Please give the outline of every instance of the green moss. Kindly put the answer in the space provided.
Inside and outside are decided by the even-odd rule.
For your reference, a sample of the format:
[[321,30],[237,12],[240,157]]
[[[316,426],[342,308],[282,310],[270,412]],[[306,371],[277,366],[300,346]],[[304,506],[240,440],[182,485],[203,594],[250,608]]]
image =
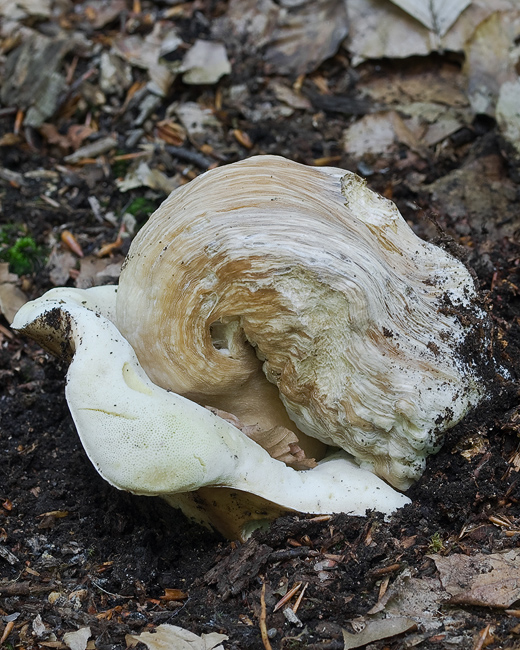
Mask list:
[[[130,160],[124,160],[119,159],[112,162],[111,169],[112,167],[112,172],[115,178],[123,178],[126,174],[130,165]],[[119,149],[115,153],[116,156],[120,156],[127,152]]]
[[35,239],[24,231],[24,229],[13,225],[5,225],[0,230],[0,260],[9,263],[9,267],[10,271],[18,275],[32,273],[43,265],[45,254],[44,249],[36,243]]
[[138,197],[132,201],[125,211],[133,215],[138,220],[145,218],[147,218],[150,214],[154,212],[157,207],[157,203],[151,200],[144,197]]

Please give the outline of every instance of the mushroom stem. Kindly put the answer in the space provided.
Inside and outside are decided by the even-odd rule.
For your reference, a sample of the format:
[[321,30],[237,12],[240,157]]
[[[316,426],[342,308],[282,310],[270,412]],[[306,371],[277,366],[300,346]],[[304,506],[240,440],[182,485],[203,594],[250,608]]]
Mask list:
[[102,477],[117,488],[139,494],[163,496],[171,501],[172,495],[193,491],[203,487],[226,487],[244,491],[287,509],[311,513],[346,512],[362,516],[368,508],[388,513],[409,502],[408,498],[397,492],[369,471],[359,468],[342,452],[324,460],[315,469],[299,472],[270,457],[268,453],[231,424],[190,400],[154,385],[140,365],[132,348],[113,323],[91,307],[110,315],[115,294],[66,289],[52,291],[49,295],[25,305],[16,316],[12,325],[54,352],[71,348],[74,355],[67,374],[66,397],[82,443],[88,456]]

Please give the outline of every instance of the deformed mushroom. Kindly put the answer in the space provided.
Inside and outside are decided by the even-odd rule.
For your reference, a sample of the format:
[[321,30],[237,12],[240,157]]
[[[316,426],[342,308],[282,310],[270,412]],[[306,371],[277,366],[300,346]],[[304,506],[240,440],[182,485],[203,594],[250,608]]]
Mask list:
[[[470,336],[486,346],[486,316],[479,307],[473,279],[463,264],[445,251],[418,238],[402,218],[394,204],[372,192],[358,176],[338,168],[310,168],[275,156],[260,156],[211,171],[172,193],[134,238],[118,287],[87,290],[57,289],[21,309],[12,325],[57,354],[70,347],[75,353],[67,376],[67,399],[85,449],[100,473],[116,487],[142,494],[160,494],[190,515],[213,525],[228,536],[244,536],[249,521],[270,518],[287,510],[320,513],[344,511],[362,515],[367,507],[389,513],[409,500],[391,488],[406,489],[423,471],[426,456],[440,449],[443,432],[458,422],[485,394],[484,382],[466,344]],[[296,471],[261,448],[273,432],[286,431],[307,460],[305,471]],[[254,441],[245,434],[254,429]]]

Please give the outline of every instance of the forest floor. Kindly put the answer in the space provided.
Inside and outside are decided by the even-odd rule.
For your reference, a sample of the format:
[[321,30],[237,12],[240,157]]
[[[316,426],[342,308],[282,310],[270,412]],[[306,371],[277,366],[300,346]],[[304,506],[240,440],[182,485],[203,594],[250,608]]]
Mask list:
[[[168,5],[142,2],[41,3],[52,8],[45,17],[27,14],[2,22],[3,86],[0,119],[0,283],[3,314],[0,323],[0,637],[4,648],[56,648],[121,650],[137,643],[136,636],[168,623],[198,635],[218,633],[190,647],[211,648],[221,642],[226,650],[288,649],[401,648],[520,648],[520,389],[520,182],[518,154],[505,127],[490,112],[476,112],[469,96],[463,54],[418,53],[399,60],[382,56],[352,65],[348,41],[315,65],[278,56],[275,48],[238,38],[236,19],[226,41],[230,65],[221,78],[190,79],[186,54],[198,39],[213,43],[221,39],[235,3],[200,2]],[[230,542],[194,524],[159,500],[113,490],[95,471],[80,444],[64,398],[64,365],[9,328],[10,317],[20,302],[61,284],[84,287],[115,282],[134,233],[171,190],[211,167],[261,153],[278,154],[309,165],[334,165],[366,176],[369,186],[395,201],[408,224],[422,237],[456,251],[475,274],[492,324],[492,346],[497,372],[488,385],[488,398],[446,436],[441,452],[429,459],[424,475],[407,493],[413,502],[386,521],[377,512],[358,517],[287,516],[243,543]],[[43,63],[61,77],[54,104],[38,88]],[[167,638],[165,647],[182,648],[171,628],[160,628]],[[173,63],[183,61],[183,70],[161,66],[157,48]],[[281,598],[299,584],[288,603],[274,610]],[[220,58],[215,49],[196,70]],[[423,116],[437,106],[435,121]],[[143,637],[150,648],[159,647],[153,638]]]

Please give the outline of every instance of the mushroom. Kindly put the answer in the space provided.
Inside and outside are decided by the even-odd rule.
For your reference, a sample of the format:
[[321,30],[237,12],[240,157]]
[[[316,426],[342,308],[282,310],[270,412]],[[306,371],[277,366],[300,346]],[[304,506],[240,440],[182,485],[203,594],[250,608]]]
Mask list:
[[[54,353],[74,355],[67,376],[66,396],[82,442],[99,473],[116,487],[140,494],[160,495],[192,517],[215,527],[229,537],[244,537],[251,528],[286,511],[364,514],[369,507],[388,514],[410,500],[389,486],[404,490],[423,473],[426,457],[440,448],[443,434],[481,400],[486,391],[477,360],[467,351],[470,337],[486,346],[487,318],[479,306],[473,279],[463,264],[443,250],[416,237],[392,203],[369,190],[362,179],[342,169],[307,167],[276,156],[259,156],[208,172],[171,194],[134,238],[117,288],[56,289],[21,309],[12,324]],[[289,467],[291,453],[272,457],[265,451],[274,431],[305,459],[303,472]]]
[[307,167],[280,157],[258,156],[208,172],[170,195],[134,239],[121,275],[117,304],[117,324],[153,382],[196,401],[232,413],[245,423],[267,430],[278,424],[295,431],[308,455],[318,458],[325,451],[309,441],[346,450],[360,463],[399,489],[405,489],[422,474],[427,456],[440,448],[442,433],[459,421],[483,395],[482,380],[464,345],[468,335],[482,331],[487,318],[479,308],[473,278],[462,263],[443,250],[416,237],[393,203],[368,189],[363,179],[342,169]]

